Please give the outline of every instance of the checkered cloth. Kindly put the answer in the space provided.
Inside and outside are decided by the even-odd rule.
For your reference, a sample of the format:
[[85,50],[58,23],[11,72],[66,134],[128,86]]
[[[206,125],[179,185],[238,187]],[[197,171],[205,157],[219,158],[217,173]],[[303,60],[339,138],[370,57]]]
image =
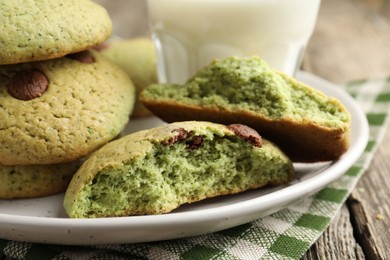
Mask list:
[[383,137],[386,127],[390,105],[390,78],[381,80],[355,81],[339,86],[346,89],[356,100],[364,110],[367,116],[370,128],[369,142],[364,153],[358,161],[338,180],[329,185],[316,194],[271,215],[243,225],[211,234],[176,240],[149,243],[117,245],[79,246],[64,246],[0,240],[0,254],[18,259],[161,259],[297,259],[301,258],[327,227],[338,212],[359,179],[368,167],[375,151]]

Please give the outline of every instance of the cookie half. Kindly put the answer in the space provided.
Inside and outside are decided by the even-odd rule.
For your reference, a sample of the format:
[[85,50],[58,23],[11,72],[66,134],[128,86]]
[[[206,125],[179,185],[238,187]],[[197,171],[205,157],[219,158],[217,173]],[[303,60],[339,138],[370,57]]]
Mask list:
[[53,164],[73,161],[87,155],[118,135],[126,125],[134,105],[135,95],[135,89],[127,74],[120,68],[98,53],[90,51],[86,51],[61,58],[44,61],[24,63],[16,65],[5,65],[0,67],[0,122],[0,164],[7,165]]
[[270,68],[266,62],[257,57],[231,57],[224,60],[216,60],[200,71],[184,85],[160,84],[155,84],[148,87],[142,92],[140,98],[144,105],[159,117],[168,122],[191,120],[202,120],[226,124],[241,123],[249,126],[261,132],[263,136],[277,144],[293,161],[304,162],[312,162],[333,160],[337,159],[346,152],[349,146],[350,132],[350,114],[340,101],[325,94],[293,78]]
[[233,125],[227,126],[206,122],[179,122],[131,134],[106,145],[89,157],[74,176],[65,195],[64,204],[66,210],[71,218],[88,218],[168,213],[183,204],[221,195],[232,194],[269,185],[279,185],[289,181],[295,176],[291,161],[275,146],[271,143],[262,139],[256,131],[243,125]]
[[12,64],[31,61],[44,60],[61,57],[67,54],[81,51],[104,42],[112,34],[112,22],[107,12],[104,8],[90,0],[68,0],[64,1],[60,0],[33,0],[29,1],[19,0],[13,0],[11,1],[2,1],[0,5],[0,26],[1,30],[0,39],[0,64]]

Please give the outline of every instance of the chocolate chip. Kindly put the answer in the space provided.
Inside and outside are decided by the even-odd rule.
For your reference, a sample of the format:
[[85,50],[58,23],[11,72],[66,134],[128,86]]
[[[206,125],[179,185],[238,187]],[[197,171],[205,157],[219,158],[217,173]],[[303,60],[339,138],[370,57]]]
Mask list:
[[182,140],[186,138],[187,138],[187,137],[190,133],[186,130],[184,128],[181,128],[177,129],[173,130],[173,131],[178,133],[177,137],[176,135],[177,140]]
[[177,128],[179,129],[175,129],[171,132],[175,132],[178,133],[178,134],[171,138],[167,140],[162,142],[163,145],[171,145],[175,143],[176,141],[185,139],[190,133],[186,130],[183,128]]
[[234,132],[235,135],[247,141],[253,145],[257,147],[261,147],[262,145],[262,139],[260,135],[253,129],[245,125],[239,124],[232,124],[227,126],[228,129]]
[[95,58],[93,57],[89,51],[81,51],[83,52],[79,52],[71,54],[65,56],[71,59],[76,60],[80,62],[90,64],[95,62]]
[[203,137],[201,136],[194,136],[191,141],[189,141],[186,143],[188,147],[189,148],[193,150],[196,149],[198,149],[203,142]]
[[[187,139],[188,138],[192,135],[192,131],[189,132],[183,128],[177,128],[179,129],[175,129],[171,132],[174,132],[178,134],[173,137],[169,138],[169,139],[162,142],[163,145],[172,145],[178,141]],[[187,141],[186,144],[188,148],[192,149],[196,149],[200,147],[200,146],[203,142],[203,137],[201,136],[193,136],[192,139]]]
[[8,91],[10,95],[17,99],[21,100],[25,100],[25,101],[34,99],[41,96],[47,89],[49,81],[48,80],[44,73],[38,70],[29,70],[25,71],[21,71],[14,75],[10,82],[8,86]]

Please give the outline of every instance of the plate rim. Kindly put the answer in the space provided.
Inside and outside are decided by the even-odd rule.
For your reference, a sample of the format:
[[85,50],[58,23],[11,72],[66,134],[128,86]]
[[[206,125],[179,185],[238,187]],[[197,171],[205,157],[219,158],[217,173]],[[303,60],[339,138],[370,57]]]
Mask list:
[[[356,162],[364,151],[369,138],[369,128],[366,116],[354,99],[343,89],[323,79],[308,72],[299,71],[296,78],[300,81],[316,83],[321,91],[330,96],[335,96],[344,100],[353,120],[352,124],[359,123],[359,128],[350,134],[359,138],[359,142],[353,142],[350,148],[339,160],[332,162],[330,173],[317,175],[309,179],[300,181],[294,184],[261,196],[227,205],[218,206],[213,208],[199,209],[195,211],[176,212],[160,215],[136,216],[88,219],[77,219],[19,215],[0,213],[0,224],[13,225],[18,225],[19,229],[49,229],[49,232],[41,231],[50,237],[50,230],[56,231],[60,230],[67,238],[75,237],[75,233],[97,233],[93,230],[98,227],[105,231],[116,230],[118,234],[106,240],[100,240],[90,235],[91,240],[83,241],[72,241],[68,239],[55,241],[37,237],[23,236],[23,230],[21,231],[20,240],[61,244],[79,245],[86,244],[122,243],[147,242],[198,235],[217,231],[255,220],[261,211],[268,210],[267,215],[271,214],[273,205],[286,204],[286,197],[289,205],[314,193],[340,177]],[[119,230],[122,228],[128,230],[134,229],[137,233],[142,232],[141,228],[144,228],[146,233],[151,232],[156,228],[182,227],[188,225],[202,224],[205,223],[214,223],[218,225],[206,232],[200,231],[183,232],[174,234],[167,232],[166,235],[147,238],[123,238]],[[226,225],[226,221],[230,223],[243,215],[247,216],[246,220],[242,223],[236,221],[234,225]],[[6,237],[0,233],[0,238],[9,239],[15,239],[11,234]],[[224,216],[221,212],[229,212],[228,216]],[[345,162],[347,158],[349,160],[347,164]],[[306,186],[310,184],[310,190]]]

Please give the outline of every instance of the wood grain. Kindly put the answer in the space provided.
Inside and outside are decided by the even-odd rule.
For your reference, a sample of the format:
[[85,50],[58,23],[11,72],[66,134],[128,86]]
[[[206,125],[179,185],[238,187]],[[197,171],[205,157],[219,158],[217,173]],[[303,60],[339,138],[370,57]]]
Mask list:
[[343,82],[360,78],[378,78],[388,76],[390,71],[390,1],[382,2],[378,0],[322,0],[316,28],[306,50],[307,57],[304,61],[310,61],[310,70],[320,76],[333,82]]
[[332,223],[326,231],[326,235],[322,235],[318,240],[314,246],[310,249],[302,259],[304,260],[313,259],[365,259],[363,252],[359,244],[357,244],[353,236],[353,229],[349,219],[350,215],[347,207],[343,206],[341,210]]
[[377,152],[369,170],[361,180],[356,188],[351,195],[348,201],[348,205],[354,218],[352,219],[357,239],[369,259],[390,259],[390,203],[387,201],[390,196],[390,180],[389,176],[390,172],[390,166],[388,158],[390,158],[389,142],[390,138],[390,132],[387,133],[384,139],[386,143],[383,143]]

